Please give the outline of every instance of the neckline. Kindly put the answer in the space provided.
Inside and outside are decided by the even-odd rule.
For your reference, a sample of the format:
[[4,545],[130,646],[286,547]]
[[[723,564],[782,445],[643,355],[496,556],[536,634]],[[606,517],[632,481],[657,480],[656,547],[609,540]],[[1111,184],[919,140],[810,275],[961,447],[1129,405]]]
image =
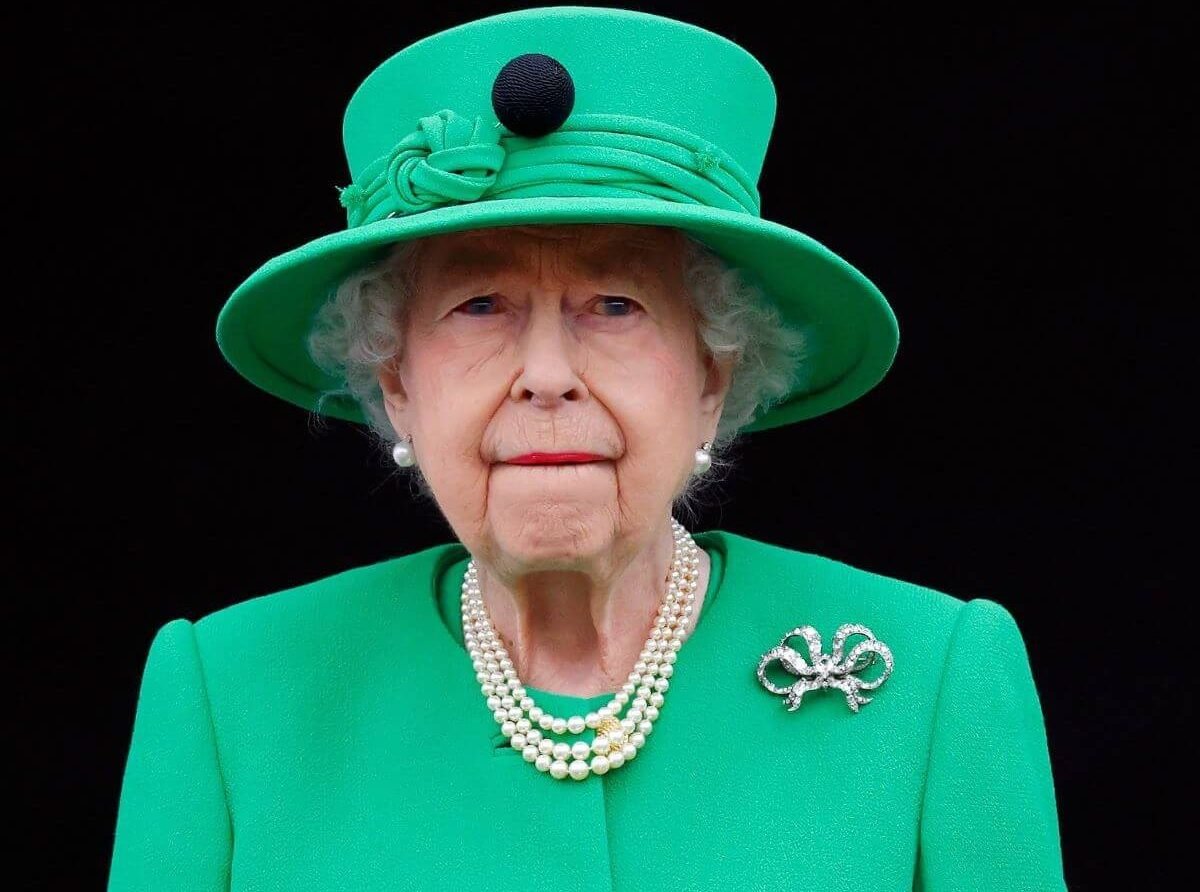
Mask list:
[[[461,543],[453,543],[435,567],[431,592],[439,619],[455,646],[465,655],[465,645],[462,627],[461,604],[461,583],[470,555]],[[701,609],[689,641],[697,634],[721,590],[727,557],[724,544],[718,531],[692,533],[695,543],[708,554],[710,561],[709,578]],[[559,715],[584,715],[608,703],[616,692],[600,693],[589,698],[540,688],[526,684],[526,690],[546,711]]]

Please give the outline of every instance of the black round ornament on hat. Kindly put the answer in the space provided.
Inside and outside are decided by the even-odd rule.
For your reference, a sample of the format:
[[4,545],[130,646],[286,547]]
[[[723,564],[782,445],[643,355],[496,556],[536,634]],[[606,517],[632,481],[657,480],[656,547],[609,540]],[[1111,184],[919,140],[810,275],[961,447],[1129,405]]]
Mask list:
[[492,104],[498,120],[514,134],[530,137],[543,136],[558,128],[571,113],[575,99],[574,82],[563,65],[548,55],[537,53],[528,53],[515,57],[505,64],[496,77],[492,89]]

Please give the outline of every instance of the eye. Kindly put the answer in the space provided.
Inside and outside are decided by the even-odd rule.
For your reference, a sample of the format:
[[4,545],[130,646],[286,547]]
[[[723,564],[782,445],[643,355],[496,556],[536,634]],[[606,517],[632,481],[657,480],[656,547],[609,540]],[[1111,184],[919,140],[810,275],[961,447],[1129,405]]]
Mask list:
[[603,296],[595,304],[596,312],[605,316],[627,316],[632,314],[640,308],[636,301],[630,298],[615,296]]
[[474,297],[466,301],[455,308],[455,312],[460,312],[464,314],[477,316],[494,314],[498,308],[498,296],[493,294]]

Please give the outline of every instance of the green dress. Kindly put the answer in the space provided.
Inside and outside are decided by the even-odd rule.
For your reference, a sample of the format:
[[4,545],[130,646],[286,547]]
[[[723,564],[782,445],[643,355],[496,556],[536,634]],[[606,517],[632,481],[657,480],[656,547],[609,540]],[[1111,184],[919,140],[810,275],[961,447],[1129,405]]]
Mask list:
[[[603,776],[558,780],[540,772],[507,743],[485,702],[463,644],[458,595],[467,552],[453,543],[355,568],[296,587],[244,600],[196,620],[174,619],[158,629],[146,660],[116,820],[109,890],[491,890],[525,885],[557,890],[793,889],[818,891],[1064,890],[1055,794],[1041,707],[1022,637],[1010,612],[990,598],[963,599],[826,558],[715,530],[694,536],[713,560],[709,587],[694,631],[681,650],[661,714],[635,760]],[[755,670],[763,654],[799,624],[816,626],[828,653],[835,628],[846,622],[866,624],[894,653],[895,671],[855,714],[836,688],[809,692],[795,712],[760,685]],[[610,695],[582,698],[530,688],[532,697],[555,714],[582,714],[607,702]]]

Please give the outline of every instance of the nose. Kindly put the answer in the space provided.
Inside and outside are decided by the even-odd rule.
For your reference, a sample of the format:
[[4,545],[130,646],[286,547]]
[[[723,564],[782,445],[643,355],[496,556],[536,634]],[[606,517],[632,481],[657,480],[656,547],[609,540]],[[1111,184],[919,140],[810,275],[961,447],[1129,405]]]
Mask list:
[[580,357],[579,346],[565,324],[560,308],[548,309],[543,305],[531,313],[528,325],[522,336],[519,352],[521,365],[519,373],[513,381],[510,394],[514,400],[528,400],[535,406],[541,408],[555,408],[564,402],[583,399],[587,394],[587,389],[580,375],[578,364]]

